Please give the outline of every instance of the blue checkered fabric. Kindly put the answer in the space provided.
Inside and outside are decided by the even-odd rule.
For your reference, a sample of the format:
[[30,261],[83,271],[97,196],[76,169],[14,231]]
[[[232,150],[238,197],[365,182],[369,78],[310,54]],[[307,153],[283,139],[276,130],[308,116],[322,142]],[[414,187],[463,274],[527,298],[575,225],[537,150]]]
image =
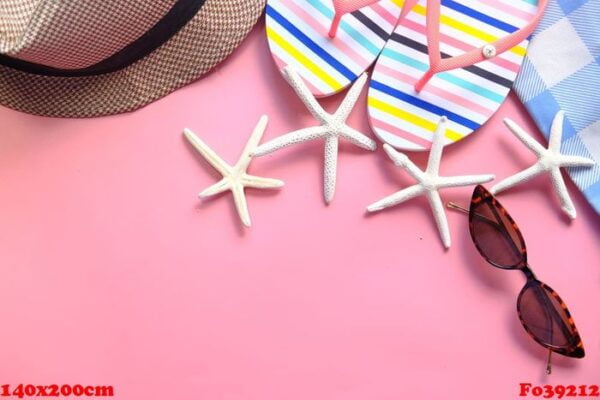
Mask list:
[[565,154],[578,155],[594,159],[599,164],[591,168],[571,168],[568,173],[596,211],[600,214],[600,0],[550,0],[545,15],[534,33],[528,52],[520,73],[515,82],[515,90],[544,135],[548,136],[553,118],[560,109],[564,110],[566,115],[561,150]]

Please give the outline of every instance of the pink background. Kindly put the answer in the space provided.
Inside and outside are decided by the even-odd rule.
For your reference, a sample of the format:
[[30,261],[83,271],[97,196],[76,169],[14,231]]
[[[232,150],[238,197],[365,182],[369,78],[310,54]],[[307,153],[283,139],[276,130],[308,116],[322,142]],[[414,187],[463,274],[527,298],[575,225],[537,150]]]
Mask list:
[[[264,140],[315,123],[276,70],[269,56],[261,22],[239,50],[211,75],[135,113],[89,120],[68,120],[34,117],[0,107],[0,308],[0,384],[76,384],[113,385],[119,399],[328,399],[517,399],[519,383],[600,384],[600,246],[600,220],[570,182],[569,187],[578,210],[578,219],[569,225],[560,210],[547,176],[499,197],[523,230],[534,271],[561,294],[573,313],[588,354],[582,361],[556,356],[553,376],[544,377],[545,351],[528,337],[517,320],[515,301],[524,281],[520,273],[495,270],[481,259],[468,237],[467,220],[461,213],[447,212],[454,245],[445,253],[425,199],[415,200],[374,216],[365,216],[365,206],[413,182],[409,176],[392,165],[380,147],[374,155],[345,145],[341,147],[336,198],[328,208],[322,201],[322,143],[303,144],[254,161],[249,170],[255,174],[283,179],[287,184],[281,192],[251,192],[247,195],[254,226],[249,230],[241,229],[230,195],[202,202],[195,195],[219,177],[184,140],[181,129],[189,126],[230,163],[236,160],[261,113],[269,114],[271,120]],[[446,149],[442,164],[444,174],[493,173],[503,178],[530,164],[535,158],[500,123],[506,115],[532,130],[536,129],[513,93],[493,119],[476,134]],[[364,94],[349,123],[369,134]],[[443,198],[467,204],[471,187],[444,191]],[[323,102],[334,111],[340,96]],[[413,157],[423,167],[427,155]]]

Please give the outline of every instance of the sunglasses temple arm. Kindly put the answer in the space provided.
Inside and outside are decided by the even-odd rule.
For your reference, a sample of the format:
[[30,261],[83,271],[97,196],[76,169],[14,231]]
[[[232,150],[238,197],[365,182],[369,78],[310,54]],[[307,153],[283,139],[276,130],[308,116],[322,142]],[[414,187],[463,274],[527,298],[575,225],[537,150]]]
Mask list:
[[[538,300],[542,301],[544,305],[543,309],[546,314],[548,321],[550,324],[550,328],[549,328],[551,336],[550,341],[551,342],[554,335],[553,322],[556,322],[561,330],[565,336],[569,336],[570,332],[568,327],[552,305],[547,295],[546,295],[539,299]],[[548,348],[549,351],[546,369],[546,373],[549,375],[552,371],[551,360],[552,353],[552,349]],[[553,320],[552,315],[554,318]]]
[[[561,329],[565,328],[562,323],[562,320],[549,302],[547,296],[543,295],[536,291],[534,292],[539,301],[544,305],[543,310],[546,315],[546,318],[549,324],[550,324],[549,329],[551,337],[549,342],[551,342],[554,335],[553,324],[553,319],[550,313],[557,317],[561,324]],[[548,355],[546,367],[546,374],[550,375],[552,372],[551,360],[553,352],[551,348],[548,348]]]
[[[489,224],[501,232],[503,230],[499,229],[503,227],[495,221],[483,215],[476,213],[472,214],[479,219]],[[470,210],[457,204],[452,202],[448,202],[445,207],[452,209],[457,210],[466,214],[470,214]]]
[[[546,315],[548,321],[550,325],[549,329],[551,336],[550,341],[551,343],[554,335],[553,322],[556,322],[558,326],[565,336],[569,336],[570,332],[569,328],[565,323],[562,318],[557,312],[553,306],[551,301],[547,294],[542,295],[537,291],[534,292],[540,303],[544,305],[543,309]],[[551,366],[551,357],[552,349],[548,348],[550,353],[548,357],[548,361],[546,370],[547,374],[551,374],[552,369]],[[533,279],[538,279],[534,277]],[[530,268],[529,266],[526,267]]]
[[449,202],[446,204],[447,208],[458,210],[468,214],[469,212],[469,210],[457,204],[452,202]]
[[[552,373],[552,367],[551,362],[553,350],[549,348],[548,351],[548,355],[546,369],[546,374],[549,375]],[[550,306],[548,307],[554,315],[558,317],[558,319],[560,322],[561,328],[564,332],[565,327],[561,317],[556,315],[557,314],[553,307]],[[550,341],[552,343],[554,335],[553,322],[551,318],[549,319],[550,327],[550,332],[551,336]],[[545,309],[546,313],[548,313],[549,309]]]
[[[496,229],[502,232],[500,229],[501,227],[497,222],[483,215],[476,213],[472,213],[475,217],[492,226]],[[457,210],[466,214],[470,214],[470,210],[457,204],[452,202],[448,202],[445,207],[452,209]]]
[[[474,216],[486,223],[487,223],[497,230],[502,234],[505,234],[506,228],[499,223],[483,215],[474,212]],[[470,210],[457,204],[452,202],[449,202],[446,204],[447,208],[453,209],[470,215]],[[509,240],[513,248],[517,252],[521,252],[516,246],[512,240]],[[499,222],[501,219],[493,209]]]

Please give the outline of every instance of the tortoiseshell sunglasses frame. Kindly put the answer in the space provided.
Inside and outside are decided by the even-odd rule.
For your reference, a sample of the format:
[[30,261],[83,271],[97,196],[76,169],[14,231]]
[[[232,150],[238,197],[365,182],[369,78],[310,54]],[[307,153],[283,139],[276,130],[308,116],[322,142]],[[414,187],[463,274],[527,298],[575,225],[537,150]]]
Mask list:
[[[506,210],[494,196],[481,185],[478,185],[474,190],[469,211],[469,229],[472,240],[481,256],[489,263],[497,268],[509,270],[513,269],[517,269],[521,271],[525,274],[527,281],[519,294],[517,301],[517,312],[522,325],[530,337],[542,346],[554,352],[570,357],[579,358],[583,358],[585,354],[582,341],[573,319],[566,305],[557,292],[547,285],[536,278],[527,261],[527,251],[523,235],[514,220]],[[537,286],[551,294],[561,307],[568,319],[567,321],[574,335],[572,343],[567,346],[556,346],[546,343],[535,335],[528,326],[523,317],[522,311],[520,307],[521,303],[521,299],[526,290],[533,286]],[[500,212],[505,219],[512,225],[512,228],[519,238],[523,246],[519,249],[520,259],[517,264],[510,266],[501,265],[488,257],[484,250],[480,247],[476,238],[477,233],[474,224],[476,218],[488,218],[476,214],[475,209],[482,203],[486,203],[494,210]],[[555,312],[553,307],[545,306],[547,312]],[[516,248],[517,244],[511,238],[511,241]]]

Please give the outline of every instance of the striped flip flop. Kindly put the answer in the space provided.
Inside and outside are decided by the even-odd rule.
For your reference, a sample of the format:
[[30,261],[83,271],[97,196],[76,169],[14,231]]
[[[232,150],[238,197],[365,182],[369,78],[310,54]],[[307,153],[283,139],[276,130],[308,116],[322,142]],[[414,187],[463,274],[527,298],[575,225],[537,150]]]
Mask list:
[[420,0],[397,26],[376,63],[369,90],[368,104],[371,127],[380,139],[399,149],[417,151],[430,149],[436,125],[442,115],[448,118],[446,144],[459,141],[476,130],[490,118],[506,98],[523,61],[528,43],[527,37],[532,33],[543,13],[548,0],[529,0]]
[[304,80],[313,94],[318,97],[324,97],[340,92],[354,82],[376,60],[398,22],[417,0],[269,0],[266,9],[266,31],[272,55],[281,72],[288,65],[293,67]]

